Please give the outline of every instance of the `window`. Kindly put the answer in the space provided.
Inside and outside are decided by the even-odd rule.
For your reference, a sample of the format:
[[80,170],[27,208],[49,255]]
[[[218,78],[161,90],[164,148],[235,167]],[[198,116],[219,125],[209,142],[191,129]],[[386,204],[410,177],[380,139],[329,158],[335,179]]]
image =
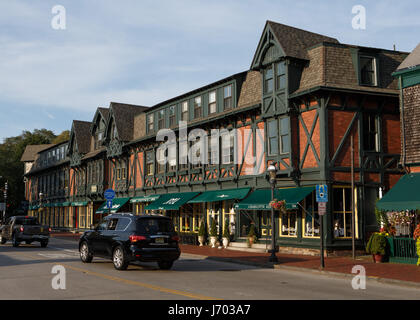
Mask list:
[[148,151],[147,153],[146,151],[146,171],[147,175],[153,175],[154,173],[154,164],[153,153],[152,151]]
[[361,56],[359,61],[360,67],[360,83],[363,85],[368,85],[375,86],[377,85],[376,80],[376,65],[375,58],[371,57],[363,56]]
[[127,172],[126,165],[126,161],[122,161],[121,170],[121,177],[124,181],[127,178],[126,173]]
[[169,126],[171,127],[175,125],[176,123],[176,117],[175,110],[175,106],[171,106],[170,108],[169,106]]
[[164,111],[163,109],[158,111],[158,129],[163,129],[165,126],[165,116]]
[[201,96],[194,98],[194,118],[196,119],[202,117],[202,105]]
[[218,139],[218,135],[214,136],[209,136],[208,141],[208,164],[211,165],[215,165],[219,163],[219,153],[218,146],[219,148]]
[[[348,238],[352,236],[351,231],[352,210],[351,201],[351,187],[333,187],[333,219],[333,229],[335,238]],[[356,222],[355,226],[356,232],[356,238],[357,236],[357,214],[356,217]]]
[[180,141],[179,146],[179,168],[182,169],[187,169],[188,167],[188,142],[186,141]]
[[273,71],[271,67],[269,69],[265,70],[264,75],[264,93],[271,93],[273,90]]
[[188,101],[184,101],[181,106],[181,120],[184,121],[188,121]]
[[231,109],[232,107],[232,85],[228,85],[223,88],[224,94],[224,110]]
[[280,137],[281,149],[281,153],[286,153],[290,152],[290,148],[289,129],[289,118],[281,118],[280,121]]
[[364,114],[363,117],[363,136],[364,150],[367,151],[379,151],[378,144],[378,130],[376,116],[375,114]]
[[268,143],[269,155],[277,155],[278,153],[278,144],[277,125],[277,120],[271,120],[267,122]]
[[154,131],[154,116],[153,114],[149,114],[148,117],[148,132],[150,132]]
[[286,213],[282,213],[280,216],[280,236],[284,236],[295,237],[297,236],[297,212],[295,211],[289,211]]
[[168,146],[168,171],[175,171],[176,169],[177,160],[176,155],[176,144],[172,144]]
[[222,164],[230,164],[234,162],[234,136],[233,132],[231,133],[222,135]]
[[128,218],[119,218],[115,230],[118,231],[124,231],[128,226],[131,222],[132,221]]
[[113,130],[112,128],[112,138],[115,139],[117,138],[117,128],[115,124],[115,122],[112,126]]
[[281,62],[276,64],[276,88],[277,90],[282,89],[284,89],[286,85],[286,69],[285,62]]
[[157,173],[164,173],[165,169],[165,149],[163,148],[158,148],[156,152],[157,169]]
[[[202,149],[203,145],[201,143],[199,138],[197,138],[196,141],[191,141],[190,144],[191,159],[190,159],[192,164],[192,168],[201,168],[202,164]],[[194,148],[192,147],[195,146]]]
[[217,111],[216,98],[216,91],[211,91],[209,94],[209,108],[208,113],[211,114],[216,112]]
[[320,228],[318,210],[318,206],[315,200],[315,192],[313,192],[305,198],[305,208],[306,212],[303,212],[302,222],[303,226],[303,233],[304,237],[320,237]]

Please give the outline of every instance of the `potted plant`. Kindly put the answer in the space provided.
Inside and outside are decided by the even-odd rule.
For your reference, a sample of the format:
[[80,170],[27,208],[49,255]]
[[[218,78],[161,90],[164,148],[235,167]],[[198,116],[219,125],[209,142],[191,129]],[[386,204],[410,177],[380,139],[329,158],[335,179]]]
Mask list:
[[214,249],[217,241],[217,233],[216,222],[214,218],[213,218],[211,223],[210,232],[210,237],[211,247]]
[[252,223],[249,230],[248,235],[247,241],[248,247],[252,247],[252,246],[256,241],[256,236],[255,227],[254,223]]
[[200,225],[198,233],[198,239],[201,247],[202,246],[203,246],[205,242],[206,236],[206,228],[205,221],[206,220],[202,219]]
[[223,247],[226,249],[229,243],[230,237],[229,225],[229,221],[230,220],[226,219],[223,234]]
[[366,252],[372,254],[374,262],[377,263],[383,262],[382,261],[386,251],[386,235],[385,233],[375,232],[370,237],[366,246]]
[[420,266],[420,224],[418,224],[415,229],[413,235],[414,240],[416,240],[416,246],[418,259],[417,264],[417,266]]

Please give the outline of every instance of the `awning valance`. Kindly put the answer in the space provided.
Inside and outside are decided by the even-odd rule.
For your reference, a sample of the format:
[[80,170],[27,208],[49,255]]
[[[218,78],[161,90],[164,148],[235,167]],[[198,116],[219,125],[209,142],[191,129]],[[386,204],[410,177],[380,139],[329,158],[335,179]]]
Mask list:
[[[236,209],[249,210],[272,210],[269,204],[271,200],[271,189],[259,189],[254,191],[246,198],[234,206]],[[313,185],[309,187],[299,187],[295,188],[275,189],[274,192],[274,198],[278,200],[286,200],[286,209],[297,209],[297,203],[301,201],[308,195],[316,189]]]
[[379,209],[384,210],[392,211],[393,210],[411,210],[420,209],[420,173],[412,173],[402,176],[398,181],[376,204]]
[[161,196],[159,195],[147,195],[149,196],[144,196],[134,197],[130,199],[130,203],[137,203],[152,202],[156,200]]
[[161,194],[159,198],[143,209],[145,210],[179,210],[180,207],[199,194],[199,192],[186,192],[182,193]]
[[85,206],[89,203],[86,201],[79,201],[77,202],[73,202],[72,201],[71,206]]
[[[114,198],[112,201],[112,207],[110,211],[112,213],[116,213],[122,206],[128,202],[130,198]],[[105,201],[99,208],[96,212],[98,214],[108,213],[109,211],[109,209],[107,207],[107,202]]]
[[247,196],[251,188],[239,188],[239,189],[217,190],[203,192],[203,193],[188,202],[189,203],[200,203],[221,201],[230,200],[241,200]]

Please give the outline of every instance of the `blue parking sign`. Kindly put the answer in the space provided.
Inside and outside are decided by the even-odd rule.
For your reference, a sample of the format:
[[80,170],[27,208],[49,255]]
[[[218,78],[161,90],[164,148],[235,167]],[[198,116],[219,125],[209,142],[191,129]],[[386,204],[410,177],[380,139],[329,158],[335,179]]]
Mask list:
[[111,209],[113,205],[113,201],[111,200],[107,200],[106,203],[106,207],[107,209]]
[[316,201],[319,202],[328,202],[328,190],[327,185],[323,184],[325,185],[316,185]]

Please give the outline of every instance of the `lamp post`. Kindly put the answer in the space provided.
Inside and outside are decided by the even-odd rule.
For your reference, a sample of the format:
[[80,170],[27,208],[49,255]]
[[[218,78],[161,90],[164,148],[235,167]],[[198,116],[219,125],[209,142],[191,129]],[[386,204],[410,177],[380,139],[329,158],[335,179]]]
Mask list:
[[[39,194],[39,204],[40,202],[39,208],[43,208],[42,207],[43,202],[42,204],[44,194],[41,191]],[[41,224],[42,209],[41,210],[41,211],[38,217],[38,220]]]
[[[274,262],[274,263],[278,262],[278,260],[276,254],[275,233],[275,224],[274,213],[274,209],[275,208],[271,207],[271,254],[269,260],[269,262]],[[273,164],[269,165],[267,169],[269,176],[269,180],[271,187],[271,199],[273,202],[274,198],[274,193],[276,182],[276,174],[277,170],[275,166]]]

